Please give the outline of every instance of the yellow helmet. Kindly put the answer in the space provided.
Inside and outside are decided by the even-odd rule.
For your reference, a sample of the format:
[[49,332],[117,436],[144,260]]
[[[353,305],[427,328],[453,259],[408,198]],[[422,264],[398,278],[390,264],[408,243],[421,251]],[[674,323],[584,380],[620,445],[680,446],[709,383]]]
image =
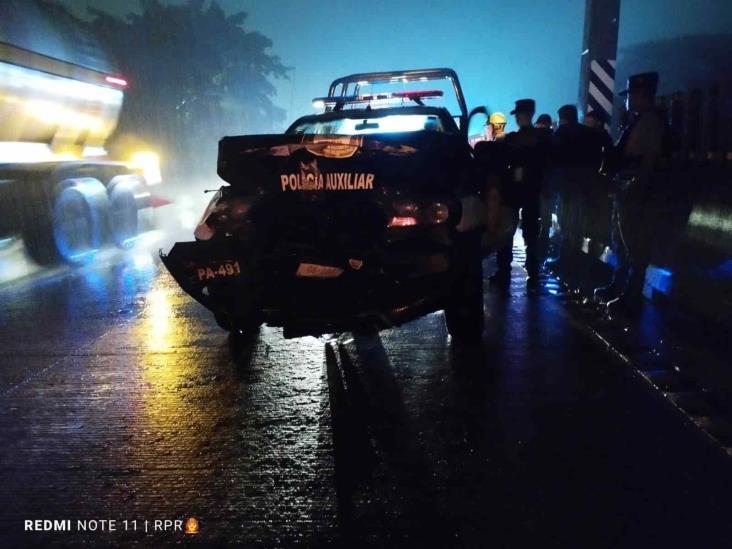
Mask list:
[[506,125],[506,118],[504,114],[500,112],[496,112],[492,114],[491,114],[489,119],[489,123],[492,125],[502,124]]

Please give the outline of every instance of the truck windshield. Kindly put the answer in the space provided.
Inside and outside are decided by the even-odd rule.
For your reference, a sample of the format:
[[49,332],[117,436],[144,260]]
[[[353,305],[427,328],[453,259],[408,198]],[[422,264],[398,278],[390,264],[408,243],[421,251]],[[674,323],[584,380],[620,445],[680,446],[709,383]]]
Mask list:
[[303,122],[290,131],[295,134],[323,134],[356,135],[379,133],[390,133],[424,131],[444,132],[445,130],[441,121],[438,116],[425,114],[396,114],[386,116],[362,119],[356,118],[344,118]]

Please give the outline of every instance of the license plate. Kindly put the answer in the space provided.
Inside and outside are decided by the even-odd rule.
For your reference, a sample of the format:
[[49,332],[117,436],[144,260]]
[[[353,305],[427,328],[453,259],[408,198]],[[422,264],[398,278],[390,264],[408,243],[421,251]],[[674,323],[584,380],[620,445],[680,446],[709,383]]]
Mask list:
[[297,277],[328,278],[335,278],[339,276],[343,273],[343,269],[337,267],[308,263],[300,263],[296,272]]
[[211,262],[205,267],[198,267],[196,270],[196,274],[199,281],[240,276],[241,272],[240,266],[238,261],[221,261],[219,262]]

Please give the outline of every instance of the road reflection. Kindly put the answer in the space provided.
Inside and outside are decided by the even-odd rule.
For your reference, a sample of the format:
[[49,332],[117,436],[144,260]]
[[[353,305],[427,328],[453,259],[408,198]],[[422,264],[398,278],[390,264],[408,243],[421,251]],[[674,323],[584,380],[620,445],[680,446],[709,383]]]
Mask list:
[[128,345],[135,350],[135,364],[139,379],[140,395],[135,424],[129,427],[131,461],[140,474],[130,479],[130,489],[154,508],[173,508],[182,515],[192,514],[200,520],[207,539],[216,539],[214,532],[238,528],[237,539],[251,541],[260,535],[264,526],[277,532],[284,544],[317,535],[316,526],[331,522],[325,517],[334,512],[331,494],[332,478],[322,473],[332,469],[328,403],[323,361],[323,341],[313,338],[285,340],[280,329],[265,327],[248,352],[232,358],[225,333],[216,327],[211,317],[181,292],[165,273],[157,278],[146,295],[141,317],[130,328]]
[[[139,326],[141,339],[143,340],[145,349],[149,352],[154,353],[169,352],[175,348],[176,343],[179,344],[184,340],[185,332],[174,333],[171,328],[171,320],[172,310],[170,296],[168,290],[158,288],[149,292],[146,297],[146,305],[142,321]],[[171,369],[166,367],[166,371]],[[173,367],[173,364],[167,365]]]

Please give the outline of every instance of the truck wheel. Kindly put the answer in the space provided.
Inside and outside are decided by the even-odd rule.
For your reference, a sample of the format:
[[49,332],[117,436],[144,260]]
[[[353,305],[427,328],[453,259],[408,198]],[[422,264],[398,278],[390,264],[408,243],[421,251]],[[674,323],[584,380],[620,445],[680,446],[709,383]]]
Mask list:
[[470,345],[479,344],[482,338],[484,323],[483,298],[483,283],[481,257],[477,254],[469,259],[463,267],[462,271],[455,281],[445,309],[445,318],[448,332],[457,343]]
[[52,230],[49,222],[47,227],[43,226],[24,229],[23,234],[23,242],[28,256],[36,263],[42,266],[49,266],[56,263],[60,260],[52,235]]
[[36,263],[42,266],[56,265],[60,260],[53,237],[52,214],[52,209],[55,190],[55,181],[47,181],[41,174],[26,181],[25,195],[18,205],[21,210],[20,215],[22,222],[21,233],[25,249],[29,257]]
[[91,178],[68,179],[59,184],[52,211],[52,219],[53,237],[58,254],[65,262],[73,264],[83,264],[89,262],[95,256],[101,245],[102,239],[104,218],[108,203],[106,189],[98,180]]
[[110,235],[114,243],[119,247],[124,249],[128,249],[133,247],[139,231],[138,212],[134,191],[132,185],[127,181],[122,181],[111,187],[109,194],[109,209],[108,222]]

